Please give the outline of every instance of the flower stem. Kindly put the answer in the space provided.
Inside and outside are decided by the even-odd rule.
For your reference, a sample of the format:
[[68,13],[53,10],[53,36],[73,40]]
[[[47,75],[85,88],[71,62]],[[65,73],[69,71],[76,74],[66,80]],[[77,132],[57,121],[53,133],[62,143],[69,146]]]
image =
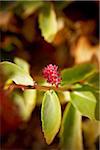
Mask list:
[[32,86],[29,85],[29,86],[17,84],[14,83],[9,85],[9,90],[11,91],[15,89],[23,89],[21,90],[30,89],[37,89],[35,90],[43,91],[52,90],[60,92],[63,91],[61,92],[68,91],[72,91],[73,90],[72,86],[65,87],[61,87],[49,86],[43,86],[35,84]]

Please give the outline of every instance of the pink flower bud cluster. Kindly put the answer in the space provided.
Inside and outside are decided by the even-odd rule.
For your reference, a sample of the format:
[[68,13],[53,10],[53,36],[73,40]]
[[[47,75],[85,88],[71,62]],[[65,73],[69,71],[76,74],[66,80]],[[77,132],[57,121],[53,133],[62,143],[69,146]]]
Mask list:
[[46,80],[47,78],[47,82],[52,84],[53,85],[54,85],[58,87],[59,83],[60,85],[61,79],[60,75],[58,71],[58,66],[50,64],[48,66],[47,64],[47,68],[46,66],[43,70],[43,75]]

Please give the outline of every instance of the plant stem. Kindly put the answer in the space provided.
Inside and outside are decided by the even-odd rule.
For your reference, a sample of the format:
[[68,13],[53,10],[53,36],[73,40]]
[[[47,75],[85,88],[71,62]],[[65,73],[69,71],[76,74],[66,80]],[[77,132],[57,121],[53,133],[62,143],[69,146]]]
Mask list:
[[61,91],[63,92],[64,91],[72,91],[72,87],[70,86],[66,87],[62,87],[48,86],[43,86],[35,84],[32,86],[28,85],[30,86],[22,85],[21,85],[13,83],[14,84],[10,84],[9,87],[10,92],[11,91],[15,89],[23,89],[21,90],[30,89],[35,89],[40,91],[44,91],[51,90],[62,92]]

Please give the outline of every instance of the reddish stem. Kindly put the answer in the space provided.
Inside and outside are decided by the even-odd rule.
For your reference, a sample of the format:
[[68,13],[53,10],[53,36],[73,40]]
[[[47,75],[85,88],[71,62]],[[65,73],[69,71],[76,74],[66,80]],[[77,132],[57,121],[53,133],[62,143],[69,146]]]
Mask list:
[[62,90],[62,92],[65,91],[72,91],[72,87],[70,86],[66,87],[62,87],[48,86],[42,86],[35,84],[32,86],[29,85],[29,86],[17,84],[14,83],[9,85],[9,90],[11,91],[15,89],[23,89],[21,90],[30,89],[34,89],[42,91],[52,90],[61,92]]

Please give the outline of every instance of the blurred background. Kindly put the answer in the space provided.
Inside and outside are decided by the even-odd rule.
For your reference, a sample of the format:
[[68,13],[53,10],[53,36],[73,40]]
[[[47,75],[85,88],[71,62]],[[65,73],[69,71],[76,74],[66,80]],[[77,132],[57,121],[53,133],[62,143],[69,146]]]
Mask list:
[[[90,62],[97,65],[99,69],[100,58],[99,49],[100,44],[99,43],[99,1],[95,0],[91,1],[46,1],[0,1],[0,60],[3,61],[7,60],[13,62],[14,58],[17,57],[21,58],[27,61],[30,65],[30,72],[32,77],[38,82],[42,82],[41,75],[42,75],[41,71],[43,67],[50,63],[58,65],[61,71],[64,68],[71,67],[77,64],[86,62]],[[6,150],[10,149],[15,150],[19,149],[45,150],[59,150],[59,145],[58,147],[59,140],[57,136],[49,147],[45,142],[43,135],[41,131],[40,110],[41,98],[39,98],[43,96],[38,95],[38,101],[29,121],[27,123],[23,123],[15,130],[10,130],[5,133],[0,135],[1,139],[1,149]],[[99,140],[98,139],[99,135],[98,128],[98,123],[90,121],[86,118],[83,118],[83,124],[82,128],[84,149],[87,150],[94,150],[98,149]],[[39,20],[39,16],[41,15],[42,7],[48,3],[52,8],[53,12],[56,17],[57,29],[52,39],[47,39],[43,33],[43,29]],[[54,27],[54,25],[48,22],[47,27],[52,31]],[[46,15],[49,12],[45,12]]]

